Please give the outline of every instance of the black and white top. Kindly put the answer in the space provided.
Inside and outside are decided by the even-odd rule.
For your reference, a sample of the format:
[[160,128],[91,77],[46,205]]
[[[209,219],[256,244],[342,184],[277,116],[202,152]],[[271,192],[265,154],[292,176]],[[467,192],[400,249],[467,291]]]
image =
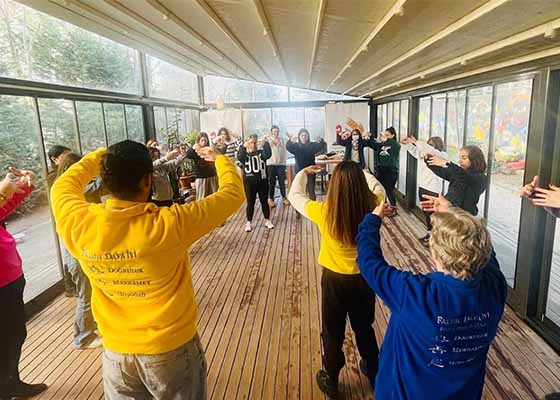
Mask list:
[[267,179],[267,173],[266,162],[271,156],[271,148],[269,142],[264,142],[263,148],[251,153],[248,153],[244,145],[241,145],[238,150],[237,157],[240,162],[241,162],[245,179],[252,180],[262,180]]

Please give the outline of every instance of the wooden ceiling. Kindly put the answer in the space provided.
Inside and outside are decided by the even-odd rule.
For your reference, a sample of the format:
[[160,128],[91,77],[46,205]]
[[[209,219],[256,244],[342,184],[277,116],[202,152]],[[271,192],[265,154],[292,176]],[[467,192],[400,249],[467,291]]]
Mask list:
[[519,63],[560,55],[560,0],[17,0],[22,3],[168,61],[202,75],[210,74],[358,96],[382,97],[456,77],[467,76]]

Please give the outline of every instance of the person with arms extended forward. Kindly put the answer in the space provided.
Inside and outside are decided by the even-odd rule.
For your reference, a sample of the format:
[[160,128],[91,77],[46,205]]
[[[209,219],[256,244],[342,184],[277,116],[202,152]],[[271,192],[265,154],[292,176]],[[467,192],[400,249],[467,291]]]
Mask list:
[[389,127],[381,134],[378,141],[374,141],[372,144],[376,154],[375,161],[375,176],[381,183],[386,191],[389,204],[391,208],[387,215],[390,217],[397,215],[397,205],[395,195],[395,186],[397,182],[400,166],[399,162],[400,152],[400,145],[396,139],[397,132],[393,127]]
[[277,180],[282,199],[284,205],[290,205],[286,197],[286,189],[285,185],[286,175],[286,149],[284,141],[279,135],[279,126],[273,125],[270,131],[270,135],[265,137],[265,140],[269,142],[271,149],[271,156],[267,163],[267,171],[269,179],[269,205],[272,209],[276,206],[274,201],[275,189]]
[[[220,225],[241,206],[244,199],[242,182],[233,164],[225,155],[217,156],[213,148],[205,147],[198,151],[199,156],[211,162],[215,162],[219,184],[217,192],[201,200],[187,204],[161,208],[148,202],[152,183],[154,167],[148,149],[142,144],[127,140],[105,149],[100,149],[85,156],[56,181],[51,190],[52,208],[58,232],[72,255],[78,259],[93,286],[92,301],[93,312],[104,341],[103,378],[106,400],[151,398],[161,400],[197,400],[206,398],[206,363],[203,350],[197,332],[197,309],[192,280],[188,249],[197,240]],[[111,197],[103,204],[90,204],[85,201],[82,192],[87,183],[99,173]]]
[[368,214],[360,225],[357,239],[358,247],[358,264],[362,275],[369,285],[391,310],[391,314],[380,355],[379,371],[375,383],[375,400],[402,399],[427,400],[479,400],[482,394],[489,348],[497,333],[497,328],[503,313],[507,294],[507,285],[493,250],[490,235],[482,222],[463,210],[453,207],[442,195],[438,197],[426,196],[421,205],[423,209],[436,212],[432,215],[433,229],[429,244],[435,272],[419,275],[402,271],[387,263],[382,252],[380,235],[384,206],[377,207],[374,213]]
[[[26,322],[23,294],[26,281],[23,274],[22,261],[16,247],[16,242],[12,235],[0,223],[0,317],[3,324],[0,334],[0,398],[5,399],[32,397],[46,390],[48,385],[42,384],[29,384],[20,380],[19,365],[23,343],[27,337]],[[34,188],[34,174],[29,171],[21,171],[10,167],[10,172],[19,178],[15,180],[8,176],[0,182],[0,222],[13,213],[26,197],[30,195]]]
[[319,171],[320,167],[310,166],[299,172],[294,179],[288,198],[295,209],[318,226],[321,234],[321,243],[318,261],[322,268],[321,284],[322,294],[321,315],[322,313],[323,369],[317,372],[316,380],[321,390],[331,398],[338,398],[339,373],[345,363],[343,348],[347,316],[355,335],[359,352],[361,356],[360,369],[371,381],[376,377],[378,362],[378,348],[372,325],[374,321],[375,295],[361,276],[356,261],[356,236],[358,225],[364,217],[385,200],[385,191],[374,176],[362,170],[359,164],[351,161],[344,161],[335,167],[328,190],[325,203],[311,200],[305,194],[308,177]]
[[240,146],[237,155],[237,157],[242,166],[244,174],[244,183],[247,202],[246,212],[247,218],[247,222],[245,226],[245,232],[249,232],[252,230],[251,223],[253,219],[255,202],[258,195],[265,221],[264,226],[269,229],[275,228],[270,219],[270,208],[267,202],[267,198],[269,189],[269,184],[267,176],[267,167],[266,162],[271,156],[271,148],[269,143],[265,141],[259,149],[257,135],[251,135],[245,144]]

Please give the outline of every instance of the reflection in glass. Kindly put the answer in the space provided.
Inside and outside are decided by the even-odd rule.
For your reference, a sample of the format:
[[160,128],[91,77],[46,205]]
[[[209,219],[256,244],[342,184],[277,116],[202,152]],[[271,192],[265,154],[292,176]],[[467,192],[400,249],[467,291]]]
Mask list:
[[446,107],[446,94],[439,94],[432,97],[432,108],[431,129],[431,133],[429,137],[438,136],[444,140],[445,134],[445,129]]
[[546,308],[545,315],[555,323],[555,324],[560,326],[560,284],[559,280],[560,274],[560,219],[556,219],[556,224],[552,259],[551,262],[551,267],[549,284],[547,296]]
[[381,131],[385,128],[383,128],[385,125],[385,118],[384,120],[385,112],[385,105],[378,105],[377,108],[377,133],[383,132]]
[[106,146],[105,133],[103,118],[102,107],[101,103],[91,102],[76,102],[77,113],[81,144],[82,146],[82,152],[85,153],[96,150],[97,148]]
[[15,237],[18,251],[22,258],[24,274],[27,282],[24,294],[24,302],[29,301],[50,287],[61,279],[56,250],[56,244],[53,231],[48,202],[46,177],[42,169],[41,154],[43,150],[39,141],[38,128],[35,123],[32,99],[27,97],[0,95],[0,141],[2,148],[0,155],[0,173],[3,177],[7,172],[4,168],[8,166],[31,170],[37,174],[35,191],[20,206],[17,211],[5,220],[7,230]]
[[167,126],[166,111],[164,107],[153,107],[156,133],[156,139],[159,141],[167,141]]
[[388,103],[387,106],[387,119],[385,128],[383,130],[387,129],[389,127],[393,126],[393,103]]
[[108,144],[109,146],[127,139],[124,115],[124,109],[122,104],[118,104],[104,103],[104,110]]
[[[74,114],[72,102],[68,100],[58,99],[38,99],[40,117],[46,154],[53,145],[62,145],[68,147],[73,151],[79,153],[79,148],[74,123]],[[49,171],[53,170],[54,166],[49,164]]]
[[309,107],[305,109],[305,127],[310,133],[312,137],[319,136],[323,138],[325,137],[325,114],[324,107]]
[[[273,108],[272,124],[277,125],[282,133],[287,132],[291,135],[297,135],[299,130],[304,127],[304,108]],[[310,132],[311,140],[315,140],[316,133]]]
[[408,117],[409,101],[407,100],[403,100],[400,105],[401,113],[400,124],[401,138],[408,136]]
[[450,160],[457,162],[459,159],[459,150],[463,147],[464,135],[464,126],[466,98],[466,91],[459,91],[457,92],[449,92],[447,95],[448,100],[447,113],[447,134],[446,143],[448,156]]
[[510,286],[514,286],[515,271],[521,208],[522,204],[518,189],[523,186],[524,180],[532,85],[532,80],[528,80],[496,85],[496,97],[493,142],[494,151],[492,160],[491,183],[489,191],[488,216],[488,227],[492,234],[494,248],[502,270]]
[[[243,114],[244,118],[244,137],[247,137],[252,134],[257,134],[260,138],[269,133],[272,123],[272,117],[270,108],[264,108],[262,109],[246,109]],[[280,131],[281,135],[284,133]]]
[[198,104],[199,102],[198,95],[198,79],[196,74],[146,54],[146,65],[149,83],[149,96],[154,97],[181,101]]
[[397,140],[400,140],[402,136],[401,137],[400,130],[400,102],[396,102],[394,103],[393,104],[393,126],[395,129],[397,133]]
[[136,141],[140,143],[145,143],[145,137],[143,120],[142,111],[142,107],[134,105],[125,105],[126,117],[127,130],[129,139]]
[[423,141],[427,141],[430,137],[430,133],[431,97],[425,97],[420,99],[419,104],[418,127],[418,139]]

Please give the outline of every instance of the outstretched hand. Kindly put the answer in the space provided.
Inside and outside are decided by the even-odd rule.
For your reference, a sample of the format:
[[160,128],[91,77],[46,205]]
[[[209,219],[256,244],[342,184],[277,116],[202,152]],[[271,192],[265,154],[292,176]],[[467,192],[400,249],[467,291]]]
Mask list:
[[9,174],[8,173],[4,179],[0,181],[0,196],[6,200],[12,197],[13,194],[18,193],[22,193],[23,191],[11,178]]
[[425,159],[428,165],[443,167],[447,164],[448,161],[446,159],[428,154],[428,155],[425,156]]
[[523,186],[522,191],[521,189],[520,197],[523,197],[530,198],[534,193],[539,184],[539,178],[538,176],[534,176],[531,182]]
[[218,154],[214,148],[209,146],[204,147],[195,149],[196,153],[203,159],[209,162],[215,162],[216,158],[221,154]]
[[539,206],[560,209],[560,187],[550,184],[548,189],[537,187],[534,188],[534,193],[531,201],[534,205]]
[[21,170],[14,167],[10,167],[9,169],[10,173],[14,174],[15,176],[19,177],[18,182],[21,184],[25,184],[29,187],[33,185],[35,181],[35,173],[31,171],[27,170]]
[[373,211],[372,213],[376,215],[382,219],[387,215],[389,215],[392,211],[392,207],[384,201],[382,201]]
[[423,195],[424,200],[420,201],[420,206],[422,210],[429,212],[447,212],[452,205],[441,193],[437,196]]
[[304,168],[303,171],[304,171],[306,175],[314,175],[322,171],[322,168],[315,165],[314,165]]

